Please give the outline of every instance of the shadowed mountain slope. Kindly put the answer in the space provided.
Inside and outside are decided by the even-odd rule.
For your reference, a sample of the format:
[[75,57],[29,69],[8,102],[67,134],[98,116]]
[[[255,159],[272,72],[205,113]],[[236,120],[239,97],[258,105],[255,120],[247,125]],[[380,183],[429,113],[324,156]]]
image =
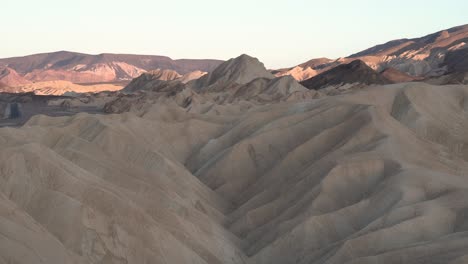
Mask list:
[[324,88],[328,86],[334,86],[348,84],[387,84],[392,82],[386,78],[379,73],[375,71],[360,60],[355,60],[348,64],[343,64],[331,69],[316,76],[302,82],[300,83],[309,89],[319,90]]

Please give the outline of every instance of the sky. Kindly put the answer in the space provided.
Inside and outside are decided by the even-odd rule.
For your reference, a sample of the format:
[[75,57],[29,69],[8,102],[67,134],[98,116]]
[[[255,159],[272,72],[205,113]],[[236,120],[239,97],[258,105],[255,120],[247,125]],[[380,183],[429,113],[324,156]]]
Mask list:
[[388,1],[366,0],[225,0],[111,0],[2,0],[0,12],[0,58],[63,50],[93,54],[106,53],[117,53],[163,55],[176,59],[187,58],[229,59],[245,53],[258,58],[269,68],[291,67],[313,58],[323,57],[334,58],[342,57],[393,39],[417,37],[455,26],[468,23],[468,0],[396,0]]

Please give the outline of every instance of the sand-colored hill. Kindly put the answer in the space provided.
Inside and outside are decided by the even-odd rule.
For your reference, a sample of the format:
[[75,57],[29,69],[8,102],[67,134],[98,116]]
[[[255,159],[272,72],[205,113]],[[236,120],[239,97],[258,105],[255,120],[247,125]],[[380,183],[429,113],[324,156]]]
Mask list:
[[159,69],[145,73],[134,79],[125,87],[123,91],[129,93],[143,90],[147,90],[158,89],[159,86],[165,86],[169,84],[167,82],[171,83],[174,82],[174,84],[180,82],[185,84],[193,80],[196,80],[207,74],[206,72],[196,71],[181,75],[174,71],[170,70],[164,70]]
[[313,77],[318,74],[318,71],[313,69],[310,67],[304,68],[300,66],[298,66],[286,71],[279,71],[274,75],[278,77],[283,76],[291,76],[298,81],[302,81]]
[[243,85],[248,83],[257,78],[264,78],[273,79],[274,77],[258,59],[245,54],[244,54],[236,58],[231,59],[221,64],[211,72],[197,80],[193,82],[193,87],[196,89],[205,89],[215,90],[219,88],[224,89],[225,84],[234,84]]
[[196,80],[207,74],[207,72],[201,71],[194,71],[185,74],[180,77],[179,81],[181,81],[183,83],[187,83],[193,80]]
[[[124,92],[131,95],[122,96],[107,105],[105,112],[118,113],[126,111],[130,108],[145,108],[144,105],[168,98],[172,98],[177,97],[176,102],[180,105],[186,107],[191,104],[193,100],[203,101],[208,105],[230,103],[242,101],[261,103],[287,101],[297,101],[320,97],[320,93],[312,91],[301,85],[291,76],[275,77],[267,71],[263,64],[256,59],[246,55],[242,55],[226,62],[217,67],[213,72],[198,79],[187,83],[181,82],[180,77],[171,81],[164,81],[159,79],[159,75],[151,74],[144,74],[134,80],[124,88]],[[136,96],[132,93],[138,93],[143,92]]]
[[[34,116],[23,128],[0,128],[0,261],[14,263],[32,263],[39,259],[45,263],[282,263],[416,263],[464,263],[468,256],[468,215],[468,139],[465,132],[468,128],[468,86],[434,86],[415,82],[367,88],[347,94],[291,102],[225,101],[219,104],[212,100],[215,93],[192,94],[190,105],[177,102],[191,91],[184,89],[154,102],[152,97],[143,105],[128,108],[124,113],[112,115],[79,114],[69,117]],[[271,83],[268,88],[291,79],[258,78],[252,82]],[[238,95],[247,98],[252,89],[240,89]]]
[[337,66],[342,63],[338,60],[333,60],[326,58],[317,58],[308,61],[297,66],[291,68],[275,70],[272,72],[277,76],[285,76],[290,75],[298,81],[303,81],[312,78],[318,74]]
[[175,71],[173,70],[162,69],[158,69],[147,72],[147,74],[151,74],[153,77],[154,78],[165,81],[169,81],[177,79],[181,77],[181,75]]
[[65,81],[45,81],[43,82],[38,82],[20,86],[16,87],[17,91],[26,92],[33,92],[39,95],[62,95],[68,93],[96,93],[104,91],[115,91],[122,90],[123,86],[115,84],[101,84],[83,85],[75,84],[71,82]]
[[[226,100],[231,103],[237,101],[251,101],[265,103],[269,102],[292,101],[306,100],[319,97],[322,95],[315,91],[311,91],[297,82],[293,77],[289,76],[274,78],[275,79],[258,78],[244,85],[233,87],[227,91],[224,92]],[[220,100],[217,101],[219,104]]]
[[181,77],[177,72],[169,70],[164,70],[158,69],[145,73],[141,74],[141,75],[134,79],[125,87],[123,91],[128,92],[134,92],[140,90],[148,90],[158,85],[163,84],[167,81],[171,81],[177,79]]

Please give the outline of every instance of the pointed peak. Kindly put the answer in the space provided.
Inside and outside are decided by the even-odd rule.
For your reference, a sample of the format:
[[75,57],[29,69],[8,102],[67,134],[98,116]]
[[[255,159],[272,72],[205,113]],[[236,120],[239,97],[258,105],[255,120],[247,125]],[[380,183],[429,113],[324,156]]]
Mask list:
[[233,58],[230,59],[224,63],[219,66],[221,66],[224,64],[230,64],[228,63],[235,64],[256,64],[264,68],[265,67],[263,63],[259,61],[259,59],[255,57],[245,54],[241,54],[240,56]]
[[241,84],[246,84],[257,78],[264,78],[273,79],[274,77],[257,58],[252,57],[246,54],[243,54],[239,56],[231,59],[221,64],[213,71],[199,79],[196,84],[196,88],[201,88],[210,86],[216,84],[225,84],[232,83]]
[[235,60],[235,59],[246,60],[259,60],[255,57],[251,56],[247,54],[242,54],[236,58],[232,58]]

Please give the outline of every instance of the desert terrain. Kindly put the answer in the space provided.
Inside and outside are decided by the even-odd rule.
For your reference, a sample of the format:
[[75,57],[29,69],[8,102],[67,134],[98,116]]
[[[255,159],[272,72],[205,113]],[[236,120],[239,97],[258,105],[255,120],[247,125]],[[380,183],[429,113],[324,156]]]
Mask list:
[[[299,68],[269,70],[256,58],[245,54],[201,68],[200,61],[184,61],[184,70],[166,68],[156,64],[130,77],[135,78],[118,87],[115,77],[105,80],[108,84],[75,83],[71,80],[28,79],[27,76],[41,76],[36,68],[19,68],[4,71],[4,90],[16,81],[16,88],[0,95],[0,264],[58,263],[146,263],[319,264],[442,263],[459,264],[468,262],[468,103],[466,46],[467,25],[421,38],[395,41],[355,54],[344,60],[315,59]],[[86,59],[73,59],[69,60],[78,65]],[[380,63],[370,66],[370,56]],[[444,56],[434,55],[432,49],[442,52]],[[100,89],[89,89],[99,85],[108,85]]]

